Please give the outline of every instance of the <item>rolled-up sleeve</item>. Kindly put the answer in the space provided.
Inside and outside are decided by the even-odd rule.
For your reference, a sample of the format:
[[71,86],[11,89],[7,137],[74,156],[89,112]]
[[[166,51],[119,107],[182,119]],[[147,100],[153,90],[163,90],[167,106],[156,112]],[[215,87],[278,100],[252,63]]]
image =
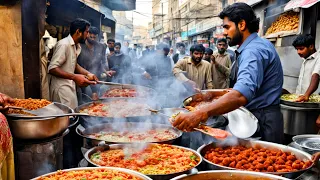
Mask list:
[[253,98],[258,90],[260,88],[263,81],[264,74],[262,58],[261,56],[249,50],[242,52],[239,58],[239,68],[237,80],[236,84],[235,84],[233,89],[238,91],[250,102]]
[[320,55],[317,56],[319,57],[317,57],[314,69],[312,73],[313,74],[311,75],[316,74],[320,75]]
[[65,44],[57,44],[54,50],[54,51],[51,61],[49,65],[48,70],[49,72],[52,69],[59,67],[60,67],[65,63],[66,59],[66,53],[67,45]]
[[175,65],[172,71],[174,75],[179,81],[184,82],[185,82],[189,80],[182,72],[186,70],[186,67],[185,67],[187,63],[186,62],[187,60],[182,59],[184,60],[179,60]]

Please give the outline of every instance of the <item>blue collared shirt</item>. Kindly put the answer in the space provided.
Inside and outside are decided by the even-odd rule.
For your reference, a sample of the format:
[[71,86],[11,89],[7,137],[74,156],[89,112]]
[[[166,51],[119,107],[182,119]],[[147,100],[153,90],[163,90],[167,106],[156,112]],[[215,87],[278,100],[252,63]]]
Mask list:
[[265,39],[260,38],[256,33],[252,33],[242,44],[237,51],[238,55],[237,60],[239,68],[237,76],[237,81],[233,88],[241,93],[248,101],[246,107],[250,110],[258,109],[267,107],[271,105],[276,105],[280,103],[280,97],[282,92],[283,78],[283,72],[281,62],[279,57],[272,43]]

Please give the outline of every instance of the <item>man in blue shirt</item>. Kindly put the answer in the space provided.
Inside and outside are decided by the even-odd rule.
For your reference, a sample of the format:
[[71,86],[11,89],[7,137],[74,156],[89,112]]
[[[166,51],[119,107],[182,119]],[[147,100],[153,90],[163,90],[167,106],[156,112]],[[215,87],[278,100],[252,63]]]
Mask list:
[[283,119],[279,105],[283,82],[283,73],[280,59],[273,45],[268,41],[259,37],[257,33],[259,26],[259,18],[257,18],[250,6],[244,3],[234,3],[223,10],[218,16],[223,20],[224,34],[229,41],[230,46],[240,45],[237,51],[236,64],[236,81],[232,90],[213,103],[191,113],[185,113],[177,116],[173,125],[181,130],[189,131],[198,126],[200,122],[205,122],[210,116],[214,116],[224,114],[236,109],[241,106],[245,106],[259,119],[260,133],[262,140],[279,143],[283,143]]

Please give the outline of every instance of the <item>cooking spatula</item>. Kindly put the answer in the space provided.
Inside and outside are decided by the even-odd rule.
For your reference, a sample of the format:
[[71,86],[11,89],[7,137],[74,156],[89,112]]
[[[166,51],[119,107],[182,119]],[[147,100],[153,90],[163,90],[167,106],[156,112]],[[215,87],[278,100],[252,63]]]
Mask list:
[[[228,132],[217,128],[213,128],[208,126],[203,125],[199,125],[199,127],[198,128],[194,128],[194,130],[199,131],[203,133],[213,137],[217,139],[224,139],[228,137],[228,136],[232,136],[231,133]],[[153,108],[148,108],[148,110],[154,113],[165,116],[169,118],[170,123],[172,123],[174,119],[174,117],[161,113],[157,110],[151,109]],[[179,113],[175,115],[176,117]]]

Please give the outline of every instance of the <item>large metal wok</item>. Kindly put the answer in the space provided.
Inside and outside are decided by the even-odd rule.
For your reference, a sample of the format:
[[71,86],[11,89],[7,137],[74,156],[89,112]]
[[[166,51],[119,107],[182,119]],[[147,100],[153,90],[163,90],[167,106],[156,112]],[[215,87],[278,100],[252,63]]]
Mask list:
[[[30,119],[30,115],[29,117],[28,115],[29,119],[24,119],[24,116],[18,118],[16,117],[12,117],[8,114],[8,121],[12,133],[15,138],[26,139],[43,139],[51,137],[62,132],[66,130],[70,124],[74,124],[70,121],[68,116],[60,117],[43,117],[35,116],[34,119]],[[72,109],[67,106],[60,103],[54,102],[54,104],[60,108],[64,113],[72,113],[73,111]],[[74,118],[73,121],[74,121],[78,119]]]
[[205,171],[199,172],[195,174],[189,175],[181,175],[172,179],[173,180],[213,180],[217,179],[222,180],[289,180],[289,179],[282,177],[274,175],[256,172],[248,171],[227,170],[226,170],[217,170],[213,171]]
[[[122,168],[110,167],[87,167],[85,168],[80,168],[66,169],[59,171],[62,172],[79,171],[85,170],[86,171],[90,171],[100,169],[113,170],[121,172],[132,175],[143,180],[151,180],[151,178],[147,177],[148,176],[142,174],[138,172],[127,169]],[[55,174],[59,172],[56,172],[58,171],[50,173],[31,179],[34,180],[42,179],[44,178]]]
[[128,84],[103,84],[100,88],[100,95],[101,95],[99,99],[104,99],[111,98],[113,97],[104,97],[105,92],[112,89],[133,89],[137,91],[138,92],[144,92],[147,93],[142,96],[137,96],[141,98],[151,97],[155,97],[157,93],[156,92],[154,89],[148,87],[136,85]]
[[[87,128],[83,128],[80,124],[76,130],[77,134],[81,136],[87,140],[89,142],[91,142],[91,146],[97,146],[99,143],[104,142],[107,144],[112,144],[116,143],[120,144],[133,143],[135,142],[129,142],[109,141],[105,141],[98,138],[93,138],[89,137],[89,134],[97,133],[102,132],[113,132],[134,131],[143,131],[150,130],[163,129],[167,129],[177,134],[175,138],[164,141],[157,142],[157,143],[172,144],[176,142],[181,136],[182,134],[183,133],[170,125],[160,124],[150,123],[146,123],[124,122],[118,122],[116,123],[107,123],[99,125],[92,126]],[[145,143],[153,143],[151,142],[142,142]]]
[[[88,127],[103,123],[122,122],[135,122],[144,121],[147,119],[153,119],[154,117],[155,116],[150,113],[152,112],[148,112],[148,115],[144,116],[130,116],[119,118],[121,117],[113,117],[93,116],[83,116],[79,117],[79,123],[84,127]],[[142,98],[107,98],[102,100],[93,102],[86,103],[77,107],[74,111],[78,113],[81,112],[79,111],[86,108],[95,103],[106,103],[119,100],[122,100],[130,102],[137,102],[145,104],[154,109],[160,109],[160,106],[155,102],[154,101]]]
[[[307,161],[312,160],[312,156],[309,154],[300,150],[288,146],[262,141],[257,141],[243,140],[239,139],[239,145],[242,145],[248,147],[257,147],[266,148],[272,150],[281,150],[284,152],[289,152],[294,154],[298,160]],[[223,147],[228,145],[224,145],[215,143],[210,143],[212,144],[202,145],[202,146],[198,148],[197,152],[200,153],[203,158],[203,159],[206,164],[208,169],[214,170],[218,169],[223,170],[235,170],[235,168],[232,168],[224,166],[219,165],[212,162],[211,162],[205,158],[204,157],[205,153],[212,147]],[[268,172],[268,174],[280,175],[288,178],[292,179],[297,177],[307,170],[309,170],[313,165],[306,169],[293,172]]]
[[[167,180],[173,178],[182,174],[189,174],[191,173],[193,168],[195,168],[202,162],[202,158],[200,154],[197,152],[191,149],[179,146],[175,146],[176,147],[184,149],[192,152],[199,158],[199,162],[196,166],[192,167],[190,167],[190,169],[186,171],[173,173],[171,174],[152,175],[145,174],[148,176],[152,179],[155,180]],[[110,149],[122,149],[126,147],[130,147],[131,146],[136,147],[136,144],[113,144],[115,145],[104,146],[100,146],[92,148],[85,153],[85,159],[91,164],[95,166],[99,166],[90,160],[91,155],[95,154],[94,153]],[[171,145],[173,146],[175,145]]]

